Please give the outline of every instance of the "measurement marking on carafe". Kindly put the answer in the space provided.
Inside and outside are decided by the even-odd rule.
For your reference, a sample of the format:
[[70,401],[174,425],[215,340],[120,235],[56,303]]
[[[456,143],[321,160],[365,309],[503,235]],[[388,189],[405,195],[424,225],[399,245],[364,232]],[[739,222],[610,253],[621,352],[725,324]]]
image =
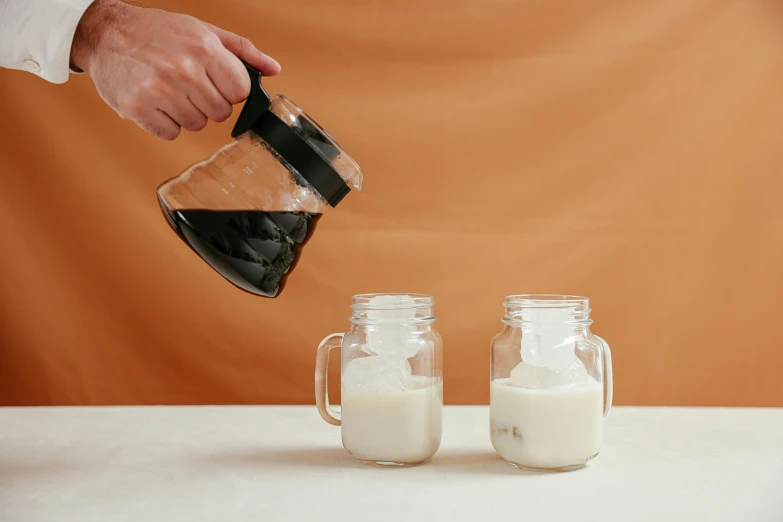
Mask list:
[[249,167],[245,167],[244,170],[245,173],[249,175],[253,173],[253,170]]
[[232,181],[228,181],[228,183],[229,187],[233,189],[234,187],[235,189],[235,185]]
[[222,188],[222,192],[226,195],[227,195],[230,193],[226,190],[228,189]]

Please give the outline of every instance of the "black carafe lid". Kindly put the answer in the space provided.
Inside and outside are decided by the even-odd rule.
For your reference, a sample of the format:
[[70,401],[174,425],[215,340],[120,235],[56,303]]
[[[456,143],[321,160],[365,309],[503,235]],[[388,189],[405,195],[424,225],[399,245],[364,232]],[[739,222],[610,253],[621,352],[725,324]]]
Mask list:
[[350,190],[350,187],[334,168],[331,163],[340,153],[324,130],[313,124],[308,117],[297,117],[295,123],[301,130],[301,134],[282,120],[270,110],[271,99],[261,85],[261,73],[248,64],[243,62],[248,71],[251,81],[251,90],[232,132],[232,138],[251,130],[264,140],[309,183],[334,208]]

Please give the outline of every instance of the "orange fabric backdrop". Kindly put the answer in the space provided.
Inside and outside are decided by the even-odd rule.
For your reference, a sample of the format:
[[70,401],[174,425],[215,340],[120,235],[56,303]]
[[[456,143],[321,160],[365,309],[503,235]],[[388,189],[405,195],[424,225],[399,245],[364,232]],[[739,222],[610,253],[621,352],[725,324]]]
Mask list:
[[170,0],[149,3],[195,15],[249,37],[283,64],[283,75],[264,82],[270,92],[284,92],[335,135],[365,170],[366,187],[325,216],[283,295],[276,300],[257,299],[234,288],[192,253],[167,226],[154,197],[157,185],[228,141],[233,120],[167,144],[147,135],[103,105],[87,76],[57,87],[22,72],[0,71],[0,240],[0,404],[312,403],[315,347],[324,335],[347,328],[349,299],[353,293],[395,291],[433,293],[445,346],[445,392],[447,403],[487,403],[489,341],[500,328],[503,295],[524,292],[576,293],[592,297],[596,331],[613,345],[617,404],[783,405],[783,344],[779,338],[783,291],[783,146],[783,8],[778,1],[664,0],[655,2],[478,0],[377,2],[363,0],[209,1]]

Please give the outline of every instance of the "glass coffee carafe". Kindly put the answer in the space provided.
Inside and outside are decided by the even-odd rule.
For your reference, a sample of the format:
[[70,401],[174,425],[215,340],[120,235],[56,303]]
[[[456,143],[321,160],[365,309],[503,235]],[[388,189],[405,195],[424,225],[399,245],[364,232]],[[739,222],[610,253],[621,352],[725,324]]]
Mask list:
[[527,469],[570,470],[580,468],[599,453],[602,442],[602,422],[611,409],[613,390],[611,352],[606,342],[591,332],[590,306],[588,298],[562,295],[512,295],[505,299],[504,329],[493,340],[491,346],[490,403],[490,434],[492,444],[500,456],[511,464]]
[[164,214],[175,231],[203,260],[237,287],[257,295],[274,298],[282,291],[287,277],[298,261],[302,248],[312,235],[318,221],[328,206],[336,206],[352,188],[361,190],[362,174],[357,164],[326,131],[303,111],[281,94],[271,100],[261,85],[259,72],[245,64],[251,78],[251,91],[232,133],[236,140],[217,151],[211,158],[196,164],[158,188],[158,198]]

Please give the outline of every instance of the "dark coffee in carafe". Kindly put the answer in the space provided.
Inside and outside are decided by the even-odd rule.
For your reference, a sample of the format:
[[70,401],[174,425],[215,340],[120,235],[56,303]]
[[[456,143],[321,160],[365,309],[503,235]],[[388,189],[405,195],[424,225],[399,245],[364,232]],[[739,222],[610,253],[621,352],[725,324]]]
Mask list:
[[302,248],[310,238],[321,215],[303,212],[225,211],[192,209],[174,211],[171,218],[180,237],[213,268],[238,287],[249,292],[268,297],[275,297],[284,287],[287,277],[298,261]]

